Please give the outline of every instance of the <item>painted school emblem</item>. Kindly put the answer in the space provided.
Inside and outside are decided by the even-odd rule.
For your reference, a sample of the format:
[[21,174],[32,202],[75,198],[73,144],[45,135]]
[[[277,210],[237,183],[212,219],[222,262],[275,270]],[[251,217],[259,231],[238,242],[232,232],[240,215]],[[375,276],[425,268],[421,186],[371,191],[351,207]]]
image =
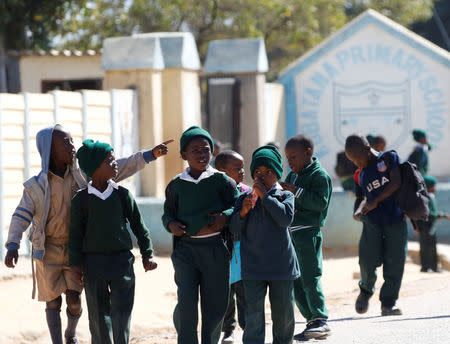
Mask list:
[[379,172],[385,172],[387,169],[387,167],[384,161],[379,161],[381,162],[377,163],[377,168]]
[[355,84],[333,83],[333,99],[334,127],[335,135],[339,142],[344,145],[347,136],[354,133],[381,135],[387,139],[390,147],[394,148],[398,147],[401,142],[406,139],[411,128],[410,93],[409,80],[399,83],[386,83],[371,81]]

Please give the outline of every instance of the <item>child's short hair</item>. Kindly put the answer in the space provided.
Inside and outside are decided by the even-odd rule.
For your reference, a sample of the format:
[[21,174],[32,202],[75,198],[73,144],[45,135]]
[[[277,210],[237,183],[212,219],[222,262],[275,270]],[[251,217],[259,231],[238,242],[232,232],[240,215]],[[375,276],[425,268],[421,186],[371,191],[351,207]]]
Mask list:
[[314,150],[314,145],[313,140],[308,136],[303,134],[299,134],[292,137],[287,141],[286,146],[287,147],[301,147],[305,149],[306,149],[310,148],[313,152]]
[[236,152],[232,150],[227,150],[220,152],[216,157],[214,161],[214,165],[216,169],[221,170],[221,169],[225,169],[227,164],[229,163],[231,159],[242,159],[242,157]]
[[365,136],[358,134],[353,134],[349,136],[348,136],[345,143],[345,151],[349,151],[360,150],[365,147],[370,145],[368,141]]
[[383,144],[381,143],[386,143],[386,141],[384,137],[380,135],[379,135],[375,137],[373,143],[374,145]]

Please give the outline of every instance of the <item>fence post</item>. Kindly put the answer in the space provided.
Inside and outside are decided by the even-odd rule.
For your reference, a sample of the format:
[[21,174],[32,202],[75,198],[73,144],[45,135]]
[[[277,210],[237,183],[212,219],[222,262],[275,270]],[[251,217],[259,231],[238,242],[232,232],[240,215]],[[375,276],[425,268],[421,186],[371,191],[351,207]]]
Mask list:
[[117,149],[119,148],[118,135],[118,127],[116,111],[117,111],[116,98],[117,93],[115,89],[111,89],[110,92],[111,105],[110,109],[111,117],[111,140],[112,146],[116,148]]
[[28,180],[30,177],[30,167],[31,163],[30,158],[30,118],[29,93],[25,92],[23,93],[24,101],[24,128],[23,126],[24,134],[24,143],[23,141],[24,149],[24,180]]
[[86,140],[88,137],[88,130],[87,121],[88,111],[87,96],[87,92],[86,90],[82,90],[81,92],[82,96],[82,136],[83,140]]
[[53,91],[54,103],[54,123],[57,124],[58,124],[59,118],[59,100],[58,93],[57,91]]
[[2,146],[3,140],[1,126],[2,128],[2,96],[0,93],[0,257],[3,261],[4,241],[4,234],[5,230],[4,223],[4,190],[3,169],[3,155]]

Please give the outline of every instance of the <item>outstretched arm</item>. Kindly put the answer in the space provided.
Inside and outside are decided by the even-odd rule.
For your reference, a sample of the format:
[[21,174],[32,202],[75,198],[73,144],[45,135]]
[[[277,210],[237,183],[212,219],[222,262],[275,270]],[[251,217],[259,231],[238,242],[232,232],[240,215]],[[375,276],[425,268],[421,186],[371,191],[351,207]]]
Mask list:
[[153,149],[135,153],[130,156],[126,158],[117,159],[118,167],[118,174],[115,180],[118,182],[128,178],[143,169],[145,166],[147,164],[159,157],[166,155],[168,153],[168,149],[167,145],[175,140],[171,139],[164,142],[154,147]]

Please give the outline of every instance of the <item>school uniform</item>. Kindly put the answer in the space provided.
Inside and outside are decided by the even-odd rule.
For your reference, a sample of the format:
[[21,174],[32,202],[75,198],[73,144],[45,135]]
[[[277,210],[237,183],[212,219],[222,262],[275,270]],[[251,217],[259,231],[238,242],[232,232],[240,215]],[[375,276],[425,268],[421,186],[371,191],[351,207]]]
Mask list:
[[244,344],[263,344],[265,337],[265,320],[264,301],[268,288],[272,314],[273,328],[273,343],[280,344],[287,344],[292,343],[295,324],[293,298],[293,284],[300,274],[298,263],[289,233],[289,226],[294,216],[294,197],[291,192],[283,191],[278,182],[262,200],[258,199],[254,207],[243,220],[239,217],[244,198],[249,197],[249,192],[241,195],[236,204],[236,208],[230,221],[230,229],[233,234],[240,236],[241,248],[241,270],[246,302],[245,319],[245,326],[243,340]]
[[233,211],[233,207],[238,195],[235,182],[224,174],[209,166],[196,180],[189,173],[189,168],[172,180],[166,188],[166,197],[162,219],[164,227],[169,231],[168,226],[171,221],[178,221],[185,225],[186,236],[174,237],[174,247],[171,257],[175,272],[175,282],[177,286],[178,302],[173,315],[174,323],[178,336],[177,344],[198,344],[197,330],[199,293],[200,291],[202,320],[201,343],[206,344],[215,344],[219,341],[224,316],[227,309],[229,297],[229,281],[231,253],[225,243],[221,232],[199,237],[197,233],[214,219],[208,214],[221,213],[230,216]]
[[[72,200],[71,213],[71,224],[68,244],[69,248],[69,266],[83,266],[85,292],[89,315],[89,326],[93,344],[126,344],[129,340],[129,331],[135,291],[134,256],[130,251],[133,247],[132,239],[126,224],[127,219],[136,238],[143,258],[152,257],[152,245],[148,230],[142,218],[135,200],[129,191],[117,185],[114,181],[109,181],[108,187],[104,192],[100,192],[89,184],[88,189],[87,204],[83,204],[82,191],[76,194]],[[125,196],[118,195],[121,191]]]
[[[233,254],[231,259],[230,272],[230,297],[228,307],[223,322],[222,331],[227,335],[231,334],[236,328],[238,322],[241,329],[245,329],[245,296],[241,273],[240,243],[238,236],[234,237],[234,245]],[[246,184],[241,183],[237,185],[237,187],[240,194],[249,191],[250,189]],[[237,310],[237,322],[236,319],[236,308]]]
[[[376,268],[383,265],[383,272],[384,282],[380,292],[380,300],[383,307],[393,307],[397,300],[401,284],[407,252],[407,228],[403,212],[395,201],[395,197],[392,195],[380,203],[377,207],[362,217],[363,223],[363,229],[359,244],[359,262],[361,274],[359,285],[362,293],[369,296],[373,295],[375,289],[376,273]],[[399,165],[399,157],[395,152],[391,151],[381,154],[356,176],[355,193],[358,198],[365,197],[369,202],[377,198],[391,182],[389,174],[391,170]]]
[[436,234],[436,228],[435,221],[442,216],[438,213],[437,204],[434,193],[429,193],[429,215],[427,221],[417,221],[418,229],[419,229],[420,255],[422,271],[426,271],[429,269],[436,271],[438,270],[437,239]]
[[408,161],[412,163],[416,164],[417,167],[420,173],[424,176],[426,175],[429,169],[429,147],[428,145],[419,143],[414,149],[413,151],[408,158]]
[[328,312],[325,305],[325,300],[320,279],[322,275],[322,239],[321,228],[325,222],[332,192],[332,184],[331,179],[317,158],[313,158],[313,162],[304,168],[297,174],[290,172],[285,181],[296,186],[294,219],[290,227],[295,250],[299,263],[301,276],[294,283],[294,292],[296,305],[307,322],[317,319],[327,320]]

